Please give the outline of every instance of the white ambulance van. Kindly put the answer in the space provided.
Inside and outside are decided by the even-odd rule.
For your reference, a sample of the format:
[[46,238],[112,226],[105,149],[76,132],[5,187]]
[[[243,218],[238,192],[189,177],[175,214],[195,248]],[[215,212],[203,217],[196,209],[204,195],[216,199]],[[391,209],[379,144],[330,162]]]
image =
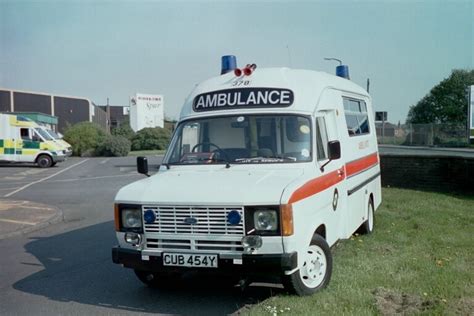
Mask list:
[[[224,74],[205,81],[196,86],[185,102],[172,140],[158,172],[152,176],[128,185],[118,192],[115,203],[115,223],[118,245],[112,249],[113,262],[133,269],[140,280],[150,286],[158,285],[171,274],[181,274],[190,270],[225,271],[253,281],[262,276],[277,276],[289,291],[301,295],[309,295],[325,287],[330,280],[333,262],[330,247],[340,240],[349,238],[356,231],[371,233],[374,226],[374,213],[381,202],[380,168],[371,99],[365,90],[347,79],[321,72],[283,68],[257,69],[253,63],[242,70],[232,67],[223,70]],[[138,171],[148,175],[147,159],[141,156],[137,160]]]
[[0,162],[12,162],[35,163],[42,168],[52,167],[58,162],[65,161],[67,153],[65,148],[54,140],[43,128],[33,121],[25,117],[19,115],[3,114],[0,113]]

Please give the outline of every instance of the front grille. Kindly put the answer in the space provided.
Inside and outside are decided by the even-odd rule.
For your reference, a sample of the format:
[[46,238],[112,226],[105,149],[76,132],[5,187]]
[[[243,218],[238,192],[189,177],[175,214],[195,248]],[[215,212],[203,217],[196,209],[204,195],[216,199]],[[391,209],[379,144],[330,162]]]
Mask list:
[[[210,253],[242,253],[243,251],[241,240],[244,235],[244,211],[243,207],[179,207],[157,206],[144,206],[142,211],[151,210],[155,213],[156,218],[155,222],[148,224],[144,223],[144,230],[146,234],[146,248],[150,250],[166,251],[168,250],[183,251],[196,251]],[[241,221],[236,225],[229,224],[227,218],[227,214],[234,210],[238,211],[241,216]],[[192,224],[184,222],[188,218],[193,218],[196,222]]]
[[[154,210],[156,218],[154,223],[148,224],[144,224],[145,233],[177,234],[181,235],[185,234],[200,235],[213,235],[236,236],[244,236],[244,212],[242,207],[236,208],[215,208],[193,207],[152,207],[144,206],[142,211],[149,210]],[[232,210],[238,211],[241,216],[241,220],[239,224],[235,225],[228,224],[227,215]],[[189,224],[184,221],[190,218],[196,219],[196,224]]]

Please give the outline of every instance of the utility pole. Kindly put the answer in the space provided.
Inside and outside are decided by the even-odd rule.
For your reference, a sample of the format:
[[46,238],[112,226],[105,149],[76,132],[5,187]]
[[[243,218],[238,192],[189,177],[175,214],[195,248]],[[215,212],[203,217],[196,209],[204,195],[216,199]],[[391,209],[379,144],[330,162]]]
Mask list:
[[109,98],[107,97],[106,114],[106,130],[110,135],[110,111]]

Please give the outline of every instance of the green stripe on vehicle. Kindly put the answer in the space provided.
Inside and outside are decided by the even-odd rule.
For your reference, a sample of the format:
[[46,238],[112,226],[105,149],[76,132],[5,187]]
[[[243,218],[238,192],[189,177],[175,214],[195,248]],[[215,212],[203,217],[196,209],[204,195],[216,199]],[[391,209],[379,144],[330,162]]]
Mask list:
[[2,139],[0,139],[0,148],[4,147],[4,140]]
[[23,141],[23,145],[22,148],[27,149],[39,149],[40,147],[40,142],[30,141]]
[[5,148],[4,150],[4,154],[13,154],[11,155],[15,154],[15,149],[13,148]]

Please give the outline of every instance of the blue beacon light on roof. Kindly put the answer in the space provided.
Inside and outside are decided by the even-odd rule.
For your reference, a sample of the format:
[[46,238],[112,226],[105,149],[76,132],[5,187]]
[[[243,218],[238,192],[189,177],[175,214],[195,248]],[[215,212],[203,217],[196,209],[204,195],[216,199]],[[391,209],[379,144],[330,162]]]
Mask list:
[[221,57],[221,75],[225,74],[232,71],[237,68],[237,65],[236,56],[232,55],[226,55]]

